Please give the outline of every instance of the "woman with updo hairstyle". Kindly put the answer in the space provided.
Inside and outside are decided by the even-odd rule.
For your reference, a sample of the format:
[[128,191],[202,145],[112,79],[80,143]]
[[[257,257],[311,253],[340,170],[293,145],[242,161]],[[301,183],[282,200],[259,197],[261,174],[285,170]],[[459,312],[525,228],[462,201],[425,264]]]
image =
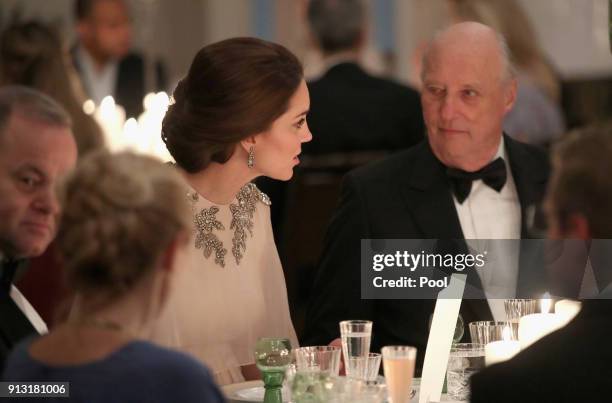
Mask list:
[[70,382],[68,402],[170,402],[223,402],[222,397],[209,372],[200,362],[185,354],[157,346],[145,340],[150,334],[152,323],[157,319],[172,293],[175,275],[182,270],[181,256],[185,253],[190,240],[191,226],[191,211],[184,202],[185,184],[177,170],[150,157],[126,153],[112,155],[105,151],[92,153],[85,157],[60,192],[63,213],[57,240],[69,287],[76,297],[70,317],[46,335],[28,339],[16,347],[7,360],[3,377],[4,381],[55,382]]
[[295,347],[297,341],[289,313],[285,280],[273,236],[270,218],[270,199],[256,187],[252,180],[260,176],[289,181],[299,160],[302,144],[312,139],[306,121],[309,105],[309,97],[300,62],[292,53],[280,45],[253,38],[233,38],[206,46],[197,53],[187,74],[178,85],[162,125],[162,136],[190,188],[185,200],[191,207],[194,233],[186,266],[177,277],[178,292],[171,298],[169,305],[154,334],[154,340],[187,352],[205,362],[212,370],[218,383],[227,384],[260,377],[254,366],[253,352],[257,339],[264,336],[289,338]]

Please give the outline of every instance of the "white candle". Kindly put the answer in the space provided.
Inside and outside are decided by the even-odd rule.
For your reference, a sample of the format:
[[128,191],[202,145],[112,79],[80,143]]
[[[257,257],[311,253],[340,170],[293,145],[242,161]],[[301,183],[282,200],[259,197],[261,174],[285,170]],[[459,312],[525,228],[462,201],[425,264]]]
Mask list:
[[556,314],[564,318],[565,322],[567,323],[573,319],[578,313],[581,309],[581,302],[572,300],[564,299],[556,302],[555,307],[555,314]]
[[521,349],[525,349],[541,338],[558,329],[564,326],[566,323],[562,316],[550,313],[538,313],[524,316],[520,319],[518,333]]
[[540,302],[541,312],[544,313],[548,313],[552,304],[552,302],[550,298],[550,294],[547,292],[543,295],[543,299]]
[[102,128],[106,138],[106,142],[111,150],[112,151],[119,151],[124,148],[123,131],[123,126],[125,122],[125,110],[120,106],[115,104],[115,102],[112,96],[106,96],[102,101],[98,109],[95,111],[94,116]]
[[520,342],[515,340],[511,340],[511,329],[507,326],[503,332],[503,340],[491,342],[485,345],[485,365],[488,366],[496,363],[505,361],[510,359],[520,351]]

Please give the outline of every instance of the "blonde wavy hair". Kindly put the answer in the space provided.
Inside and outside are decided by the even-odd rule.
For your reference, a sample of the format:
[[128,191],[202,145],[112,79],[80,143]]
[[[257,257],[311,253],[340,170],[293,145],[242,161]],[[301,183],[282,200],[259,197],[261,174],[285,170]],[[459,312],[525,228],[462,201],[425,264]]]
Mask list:
[[105,292],[111,295],[123,294],[155,267],[155,262],[180,232],[191,227],[191,217],[189,205],[186,201],[186,188],[176,168],[164,164],[153,158],[126,152],[112,155],[104,150],[86,156],[60,189],[60,198],[63,210],[58,237],[58,245],[63,261],[68,284],[74,291],[86,293],[90,291]]

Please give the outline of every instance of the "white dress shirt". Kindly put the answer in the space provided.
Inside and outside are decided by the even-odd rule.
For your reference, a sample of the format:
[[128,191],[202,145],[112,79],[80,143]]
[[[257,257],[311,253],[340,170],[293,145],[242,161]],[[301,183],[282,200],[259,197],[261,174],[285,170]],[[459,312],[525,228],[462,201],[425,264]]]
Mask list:
[[76,56],[79,62],[81,73],[81,80],[89,98],[93,100],[98,107],[103,98],[109,95],[115,97],[115,91],[118,72],[118,62],[114,61],[108,62],[100,71],[96,66],[95,62],[86,50],[80,45],[76,52]]
[[[505,290],[502,294],[515,296],[518,274],[518,250],[514,253],[502,253],[498,249],[499,245],[485,241],[489,239],[520,239],[521,231],[521,207],[502,136],[498,150],[492,160],[502,157],[506,165],[507,179],[502,189],[498,192],[487,185],[480,179],[473,182],[470,194],[461,204],[453,194],[454,202],[461,227],[469,248],[479,252],[487,251],[486,265],[481,269],[477,269],[486,295],[500,295],[500,290]],[[503,299],[487,299],[495,321],[506,321]]]
[[13,285],[11,287],[10,296],[22,312],[28,319],[33,326],[39,334],[44,334],[48,333],[48,329],[44,321],[37,312],[34,308],[18,289]]
[[[37,331],[39,334],[43,334],[48,333],[48,329],[44,321],[25,297],[14,285],[11,285],[10,296],[11,298]],[[0,262],[4,259],[4,255],[0,251]]]

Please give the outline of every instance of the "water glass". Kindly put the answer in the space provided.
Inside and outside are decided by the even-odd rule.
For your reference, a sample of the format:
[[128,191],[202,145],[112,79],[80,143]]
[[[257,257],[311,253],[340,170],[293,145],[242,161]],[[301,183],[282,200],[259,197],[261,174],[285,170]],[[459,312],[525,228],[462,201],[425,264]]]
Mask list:
[[384,371],[388,394],[388,401],[391,403],[409,403],[411,399],[412,385],[417,351],[415,347],[407,346],[386,346],[382,348],[382,355]]
[[470,377],[485,367],[485,356],[484,345],[475,343],[456,343],[451,348],[447,370],[447,392],[451,400],[468,401],[470,397]]
[[340,366],[341,350],[339,347],[331,346],[313,346],[309,347],[302,347],[294,349],[295,358],[298,371],[309,371],[307,370],[327,372],[331,375],[338,376]]
[[[511,328],[511,322],[479,321],[476,322],[471,322],[469,325],[470,334],[472,343],[485,345],[491,342],[496,341],[504,340],[504,330],[507,328]],[[515,338],[511,335],[509,340],[515,340]]]
[[369,353],[365,359],[364,372],[360,378],[364,380],[370,382],[376,381],[378,377],[380,368],[381,360],[382,357],[380,353]]
[[360,379],[363,375],[365,371],[366,359],[369,353],[372,329],[372,322],[364,320],[349,320],[340,322],[340,331],[342,343],[342,347],[347,377]]

